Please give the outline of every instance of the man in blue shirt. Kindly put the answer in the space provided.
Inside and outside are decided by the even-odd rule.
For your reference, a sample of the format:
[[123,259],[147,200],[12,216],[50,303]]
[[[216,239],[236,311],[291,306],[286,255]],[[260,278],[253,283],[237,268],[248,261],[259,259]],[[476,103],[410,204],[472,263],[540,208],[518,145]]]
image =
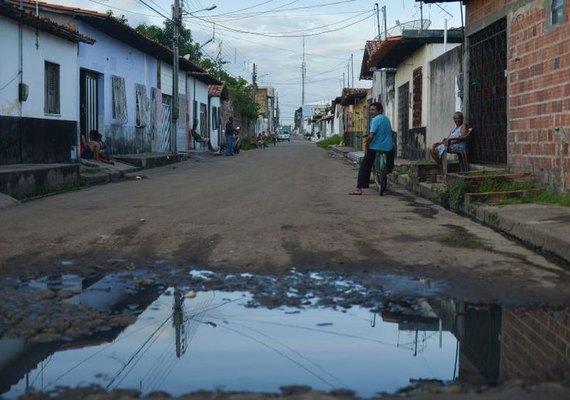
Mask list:
[[366,139],[366,149],[364,157],[360,165],[356,189],[348,194],[353,195],[362,195],[362,188],[369,188],[370,176],[377,152],[384,152],[386,155],[388,172],[392,171],[394,164],[394,150],[392,136],[392,129],[390,121],[383,113],[383,107],[380,102],[375,102],[370,105],[369,111],[371,119],[370,124],[370,131]]

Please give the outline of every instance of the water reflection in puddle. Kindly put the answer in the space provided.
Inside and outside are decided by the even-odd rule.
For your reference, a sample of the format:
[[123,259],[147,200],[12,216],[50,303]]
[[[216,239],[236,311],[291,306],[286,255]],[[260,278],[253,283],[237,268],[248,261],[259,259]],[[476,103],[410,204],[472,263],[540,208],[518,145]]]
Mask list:
[[280,386],[301,384],[328,391],[337,388],[351,389],[361,396],[371,396],[378,392],[392,392],[409,384],[410,380],[427,379],[452,380],[457,373],[457,339],[445,328],[445,324],[427,304],[413,304],[419,315],[411,315],[404,304],[393,305],[378,313],[356,307],[344,312],[331,309],[252,308],[247,306],[250,300],[249,294],[238,292],[178,292],[170,288],[139,316],[137,322],[123,331],[112,342],[84,348],[58,351],[41,360],[4,394],[11,399],[29,390],[48,391],[58,386],[81,386],[96,384],[109,389],[134,388],[146,393],[160,389],[176,395],[200,389],[278,392]]

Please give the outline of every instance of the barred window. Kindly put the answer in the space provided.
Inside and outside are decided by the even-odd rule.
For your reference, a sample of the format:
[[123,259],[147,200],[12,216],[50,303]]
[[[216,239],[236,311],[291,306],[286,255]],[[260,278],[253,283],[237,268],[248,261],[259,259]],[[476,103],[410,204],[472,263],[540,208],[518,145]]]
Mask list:
[[218,130],[220,127],[220,123],[219,112],[220,108],[218,107],[212,107],[212,122],[211,127],[212,125],[212,130]]
[[45,61],[45,100],[44,109],[46,114],[60,114],[60,67],[58,64],[52,63]]
[[560,24],[563,22],[564,18],[564,13],[565,1],[563,0],[551,0],[550,10],[551,24],[554,25]]
[[207,124],[207,105],[203,103],[200,103],[200,124],[201,132],[202,136],[206,137],[210,136],[208,131]]
[[122,123],[126,123],[128,119],[127,112],[127,106],[125,84],[125,78],[117,76],[112,76],[112,118]]
[[141,84],[135,84],[136,100],[136,127],[143,127],[147,125],[148,119],[148,109],[149,111],[148,99],[146,93],[146,86]]

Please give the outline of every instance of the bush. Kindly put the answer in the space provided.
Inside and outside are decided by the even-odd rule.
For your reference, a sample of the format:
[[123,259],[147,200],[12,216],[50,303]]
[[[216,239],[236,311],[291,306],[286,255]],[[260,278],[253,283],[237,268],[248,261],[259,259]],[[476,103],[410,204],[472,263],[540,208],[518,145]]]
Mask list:
[[458,180],[447,184],[443,190],[439,192],[440,199],[444,206],[449,207],[453,209],[459,209],[464,201],[465,189],[465,185],[464,181]]
[[242,139],[241,146],[241,150],[247,150],[256,149],[257,147],[257,145],[253,143],[252,142],[251,138],[244,138],[246,139]]
[[327,149],[333,145],[337,145],[341,143],[341,137],[338,135],[334,135],[330,137],[321,141],[317,142],[317,145],[322,148]]

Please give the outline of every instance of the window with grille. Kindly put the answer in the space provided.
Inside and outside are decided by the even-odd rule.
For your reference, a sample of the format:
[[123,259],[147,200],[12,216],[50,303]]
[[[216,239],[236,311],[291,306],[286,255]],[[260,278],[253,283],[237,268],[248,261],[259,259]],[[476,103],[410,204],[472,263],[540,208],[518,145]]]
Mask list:
[[200,103],[200,124],[201,132],[202,136],[207,137],[209,137],[209,133],[207,127],[207,105],[203,103]]
[[560,24],[563,22],[564,16],[564,12],[565,0],[551,0],[550,3],[550,12],[551,24],[554,25]]
[[219,112],[220,108],[218,107],[213,107],[212,110],[212,130],[216,130],[220,128],[220,114]]
[[128,118],[127,115],[127,103],[126,99],[125,78],[117,76],[112,76],[112,118],[119,122],[126,123]]
[[45,61],[45,104],[44,109],[46,114],[60,114],[60,67],[58,64],[52,63]]
[[413,70],[413,82],[412,105],[412,127],[420,127],[422,122],[421,118],[422,116],[422,92],[423,78],[422,67]]
[[148,109],[149,111],[148,99],[146,93],[146,86],[141,84],[135,84],[136,100],[136,127],[143,127],[147,125],[148,117]]

